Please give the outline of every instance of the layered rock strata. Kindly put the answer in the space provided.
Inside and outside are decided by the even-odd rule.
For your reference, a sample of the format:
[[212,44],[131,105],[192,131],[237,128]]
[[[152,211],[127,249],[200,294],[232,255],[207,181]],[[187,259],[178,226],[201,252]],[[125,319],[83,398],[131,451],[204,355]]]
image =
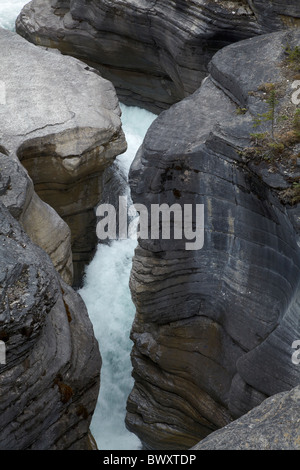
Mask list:
[[[1,144],[6,154],[12,157],[17,156],[27,170],[34,184],[35,191],[39,197],[56,211],[70,228],[74,270],[74,285],[80,285],[83,269],[90,260],[97,242],[95,208],[101,199],[102,187],[102,174],[105,168],[111,164],[115,157],[126,150],[126,142],[121,126],[119,105],[113,85],[83,63],[73,58],[34,46],[16,34],[0,29],[1,62],[0,66],[1,78],[2,103],[0,107],[1,137]],[[50,240],[52,228],[50,210],[35,197],[31,205],[32,212],[23,217],[22,221],[35,241],[44,237],[38,232],[50,231],[49,236]],[[57,246],[46,250],[48,253],[58,249],[58,239],[52,242]],[[31,225],[35,217],[37,224]],[[63,229],[59,237],[64,237]]]
[[[68,191],[68,182],[72,179],[85,186],[84,175],[92,178],[103,165],[103,160],[107,157],[107,165],[114,157],[114,149],[125,144],[122,130],[114,142],[106,142],[105,137],[119,127],[119,109],[105,105],[114,95],[113,87],[94,73],[90,82],[79,61],[51,53],[28,43],[15,34],[0,29],[0,40],[2,53],[0,91],[0,117],[1,121],[0,152],[0,250],[1,278],[0,339],[5,348],[5,363],[0,363],[0,449],[5,450],[86,450],[95,448],[90,431],[90,423],[97,401],[100,382],[101,358],[97,341],[84,303],[70,286],[73,281],[73,266],[71,246],[76,239],[67,224],[52,207],[41,199],[35,190],[45,185],[51,196],[56,190],[56,197],[50,197],[53,207],[60,203],[61,185]],[[100,120],[98,115],[99,105],[95,105],[95,115],[91,110],[91,103],[78,97],[73,89],[85,80],[87,85],[94,86],[94,78],[101,81],[101,89],[104,95],[97,100],[104,105]],[[107,154],[95,145],[93,159],[86,149],[94,144],[96,133],[102,136],[108,148]],[[73,204],[78,204],[79,212],[84,212],[86,201],[76,201],[74,193]],[[78,118],[79,109],[72,105],[72,99],[77,101],[83,119]],[[77,160],[77,166],[92,164],[80,172],[73,163]],[[91,120],[84,119],[85,113],[91,115]],[[64,75],[59,87],[60,73]]]
[[59,276],[46,252],[34,244],[12,215],[16,210],[12,200],[7,209],[3,204],[3,185],[0,200],[0,262],[1,268],[0,295],[1,299],[0,322],[0,340],[5,343],[6,363],[0,362],[0,411],[1,415],[0,432],[0,450],[85,450],[90,449],[89,426],[97,401],[101,360],[98,346],[83,300]]
[[[136,313],[131,335],[134,344],[132,352],[134,387],[128,399],[126,422],[128,428],[139,436],[146,449],[187,449],[215,430],[246,413],[270,396],[290,389],[300,383],[300,367],[292,361],[292,343],[300,338],[299,295],[300,268],[299,235],[299,168],[297,164],[299,133],[297,106],[292,100],[298,65],[291,60],[291,51],[295,51],[300,39],[300,32],[290,33],[282,32],[250,39],[223,49],[215,55],[210,65],[210,75],[194,94],[160,114],[150,128],[131,168],[130,179],[133,202],[144,204],[148,209],[155,204],[179,205],[183,213],[187,205],[204,204],[204,245],[202,249],[187,250],[188,232],[180,238],[163,239],[161,231],[158,239],[140,239],[134,258],[130,282]],[[253,126],[261,121],[257,130]],[[152,222],[149,216],[149,231]]]
[[298,386],[290,391],[277,394],[265,400],[262,404],[227,426],[213,433],[193,448],[195,450],[299,450],[300,434],[299,421],[300,423],[299,409],[300,391]]
[[73,266],[71,246],[71,234],[68,226],[55,211],[54,209],[40,199],[34,190],[34,186],[32,181],[27,172],[16,157],[9,155],[0,154],[0,192],[1,202],[7,207],[14,218],[19,221],[21,225],[34,243],[41,247],[50,257],[57,271],[66,283],[72,284],[73,280]]
[[300,8],[298,0],[291,0],[287,2],[264,0],[236,0],[232,1],[216,0],[128,0],[32,0],[22,11],[16,23],[17,32],[36,44],[57,48],[65,54],[71,55],[83,60],[99,70],[103,76],[113,82],[123,103],[142,106],[157,113],[194,92],[200,85],[202,80],[207,74],[207,66],[213,54],[221,48],[231,43],[260,34],[298,26],[300,18]]

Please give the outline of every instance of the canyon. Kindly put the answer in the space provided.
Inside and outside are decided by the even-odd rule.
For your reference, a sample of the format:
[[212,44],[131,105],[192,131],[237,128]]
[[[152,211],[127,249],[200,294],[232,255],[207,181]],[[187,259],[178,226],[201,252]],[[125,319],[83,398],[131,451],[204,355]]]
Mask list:
[[[300,338],[300,262],[299,239],[300,224],[299,113],[292,98],[299,75],[300,7],[297,1],[225,1],[199,0],[162,2],[141,0],[34,0],[24,7],[16,22],[17,34],[0,30],[2,51],[1,80],[6,84],[6,105],[0,107],[1,190],[0,195],[3,276],[1,287],[0,339],[7,343],[7,365],[1,367],[0,379],[5,391],[17,380],[15,394],[1,393],[0,402],[5,418],[0,434],[1,448],[93,448],[89,425],[100,384],[101,356],[84,303],[74,288],[80,285],[84,266],[91,258],[97,242],[95,206],[106,197],[111,197],[115,158],[126,150],[126,140],[121,128],[119,100],[157,113],[132,164],[128,178],[133,202],[149,208],[154,204],[204,204],[204,246],[198,250],[185,250],[186,239],[139,239],[132,262],[130,289],[136,312],[131,331],[134,386],[127,401],[126,427],[140,438],[144,449],[299,449],[299,437],[297,433],[300,369],[292,358],[294,341]],[[37,413],[43,402],[45,418],[35,427]],[[21,401],[17,408],[9,405],[7,399]]]
[[76,57],[98,69],[103,76],[114,83],[121,101],[127,104],[140,106],[157,113],[194,92],[208,73],[208,64],[216,51],[232,43],[254,36],[299,26],[300,7],[296,0],[290,0],[286,2],[265,0],[236,0],[232,1],[216,0],[113,0],[35,0],[24,7],[17,21],[16,27],[18,32],[28,40],[37,44],[59,49],[62,53]]

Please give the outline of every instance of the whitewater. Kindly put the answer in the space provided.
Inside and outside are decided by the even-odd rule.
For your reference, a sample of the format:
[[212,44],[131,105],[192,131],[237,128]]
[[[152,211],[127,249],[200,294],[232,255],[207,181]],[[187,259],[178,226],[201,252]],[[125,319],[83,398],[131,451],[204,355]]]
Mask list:
[[0,27],[14,31],[15,29],[15,22],[16,18],[25,4],[29,3],[28,0],[1,0],[0,5]]
[[[129,280],[133,254],[138,241],[130,238],[126,240],[116,240],[109,245],[99,244],[94,257],[90,264],[86,267],[83,287],[78,291],[85,303],[98,341],[102,358],[101,381],[100,392],[91,425],[91,431],[100,450],[137,450],[141,448],[141,444],[138,438],[127,430],[125,426],[126,402],[133,384],[131,374],[132,368],[130,358],[130,353],[132,346],[129,335],[135,312],[129,289]],[[135,107],[128,107],[121,103],[122,117],[122,124],[128,146],[127,152],[117,158],[116,162],[126,178],[130,167],[148,129],[156,116],[148,111]],[[1,0],[0,9],[0,27],[14,31],[16,18],[23,7],[29,1],[19,0]]]
[[[129,287],[129,279],[134,251],[137,244],[137,240],[129,238],[128,240],[117,240],[108,245],[99,244],[94,258],[87,268],[84,281],[84,287],[79,291],[87,307],[94,329],[96,338],[98,339],[103,363],[101,373],[101,384],[98,404],[93,417],[91,429],[99,448],[107,450],[135,450],[140,448],[141,444],[137,437],[125,428],[126,401],[134,382],[131,375],[130,351],[132,344],[129,338],[130,330],[134,317],[135,309],[131,299]],[[121,104],[122,116],[122,124],[128,145],[128,151],[115,160],[127,176],[131,164],[147,130],[156,116],[148,111],[135,107],[129,107]]]

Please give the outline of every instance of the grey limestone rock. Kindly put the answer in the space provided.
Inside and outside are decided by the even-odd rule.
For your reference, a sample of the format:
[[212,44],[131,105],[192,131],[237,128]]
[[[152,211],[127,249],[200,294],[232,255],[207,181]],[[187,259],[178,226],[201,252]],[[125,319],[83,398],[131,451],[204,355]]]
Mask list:
[[[120,109],[113,85],[80,61],[31,44],[16,33],[0,30],[1,64],[0,62],[1,84],[5,91],[5,103],[0,106],[0,142],[7,155],[17,157],[26,169],[34,184],[35,191],[40,198],[57,212],[70,228],[74,270],[74,285],[79,285],[84,266],[90,260],[97,242],[95,208],[101,198],[102,186],[102,173],[113,161],[115,157],[126,150],[126,143],[120,120]],[[40,231],[51,230],[51,215],[48,219],[48,227],[42,225],[47,218],[41,215],[42,211],[49,213],[49,209],[45,210],[45,206],[41,207],[40,200],[35,197],[32,206],[32,213],[23,222],[30,231],[31,219],[40,217]],[[30,233],[36,241],[39,237],[38,222]]]
[[[299,294],[300,269],[299,234],[299,197],[287,203],[283,195],[288,190],[293,191],[291,176],[298,180],[298,167],[292,151],[287,155],[277,154],[270,137],[271,122],[262,123],[257,132],[267,132],[271,146],[264,149],[255,144],[251,135],[255,118],[269,109],[268,98],[271,89],[276,91],[276,117],[287,113],[286,120],[274,122],[277,144],[292,134],[297,106],[291,101],[293,77],[297,74],[286,64],[285,45],[296,46],[300,40],[300,31],[280,32],[249,39],[222,49],[212,58],[209,76],[195,93],[161,113],[151,126],[131,167],[130,180],[133,201],[147,206],[166,203],[169,207],[178,202],[183,212],[186,204],[204,204],[204,247],[198,250],[186,250],[186,239],[162,239],[140,239],[133,261],[130,284],[137,314],[130,334],[133,341],[132,356],[134,387],[128,399],[126,422],[128,428],[139,436],[147,449],[188,449],[214,431],[246,413],[272,395],[292,389],[300,383],[300,366],[292,362],[292,343],[300,337]],[[296,148],[299,138],[289,141],[289,147]],[[274,186],[274,174],[279,174],[281,183]]]
[[192,448],[199,451],[204,450],[299,450],[300,444],[300,422],[299,409],[300,391],[298,386],[287,392],[283,392],[275,395],[267,399],[260,405],[256,407],[245,415],[221,429],[213,433],[198,444]]
[[32,180],[25,169],[17,158],[10,155],[0,154],[0,183],[1,187],[0,194],[1,202],[7,207],[14,218],[19,221],[22,226],[30,237],[32,241],[42,248],[50,257],[55,268],[65,282],[72,285],[73,279],[73,266],[71,246],[71,234],[68,226],[55,211],[54,209],[40,199],[34,190],[34,186]]
[[300,8],[298,0],[291,0],[287,2],[266,0],[171,0],[69,0],[32,0],[22,11],[16,23],[17,32],[36,44],[57,48],[63,53],[80,58],[99,70],[102,75],[113,82],[122,101],[127,104],[141,105],[157,113],[194,92],[200,86],[202,79],[208,74],[207,65],[215,52],[226,45],[250,37],[300,25]]
[[0,411],[1,415],[0,432],[0,450],[46,450],[89,449],[89,428],[92,415],[97,401],[101,360],[99,349],[84,303],[78,294],[61,279],[46,252],[34,244],[5,206],[0,201],[0,271],[1,275],[0,286],[1,307],[0,312],[0,337],[6,348],[6,364],[0,364]]

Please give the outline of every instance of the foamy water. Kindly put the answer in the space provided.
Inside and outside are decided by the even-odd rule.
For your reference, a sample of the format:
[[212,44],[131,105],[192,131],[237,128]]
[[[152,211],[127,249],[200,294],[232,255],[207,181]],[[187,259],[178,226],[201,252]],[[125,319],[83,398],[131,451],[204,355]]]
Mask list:
[[0,0],[0,27],[11,30],[15,30],[15,21],[18,15],[25,4],[29,3],[28,0]]
[[[87,269],[83,288],[79,291],[86,304],[99,344],[103,362],[101,374],[101,385],[99,399],[92,422],[91,429],[99,448],[105,450],[138,450],[141,446],[139,439],[125,428],[126,401],[134,382],[131,375],[130,353],[132,344],[129,338],[130,330],[135,314],[135,309],[131,299],[129,287],[129,279],[134,251],[137,244],[135,239],[114,241],[110,246],[100,244],[94,258]],[[127,176],[127,174],[131,163],[142,141],[147,130],[156,116],[142,109],[121,105],[122,113],[122,122],[128,145],[126,154],[119,156],[117,160]]]

